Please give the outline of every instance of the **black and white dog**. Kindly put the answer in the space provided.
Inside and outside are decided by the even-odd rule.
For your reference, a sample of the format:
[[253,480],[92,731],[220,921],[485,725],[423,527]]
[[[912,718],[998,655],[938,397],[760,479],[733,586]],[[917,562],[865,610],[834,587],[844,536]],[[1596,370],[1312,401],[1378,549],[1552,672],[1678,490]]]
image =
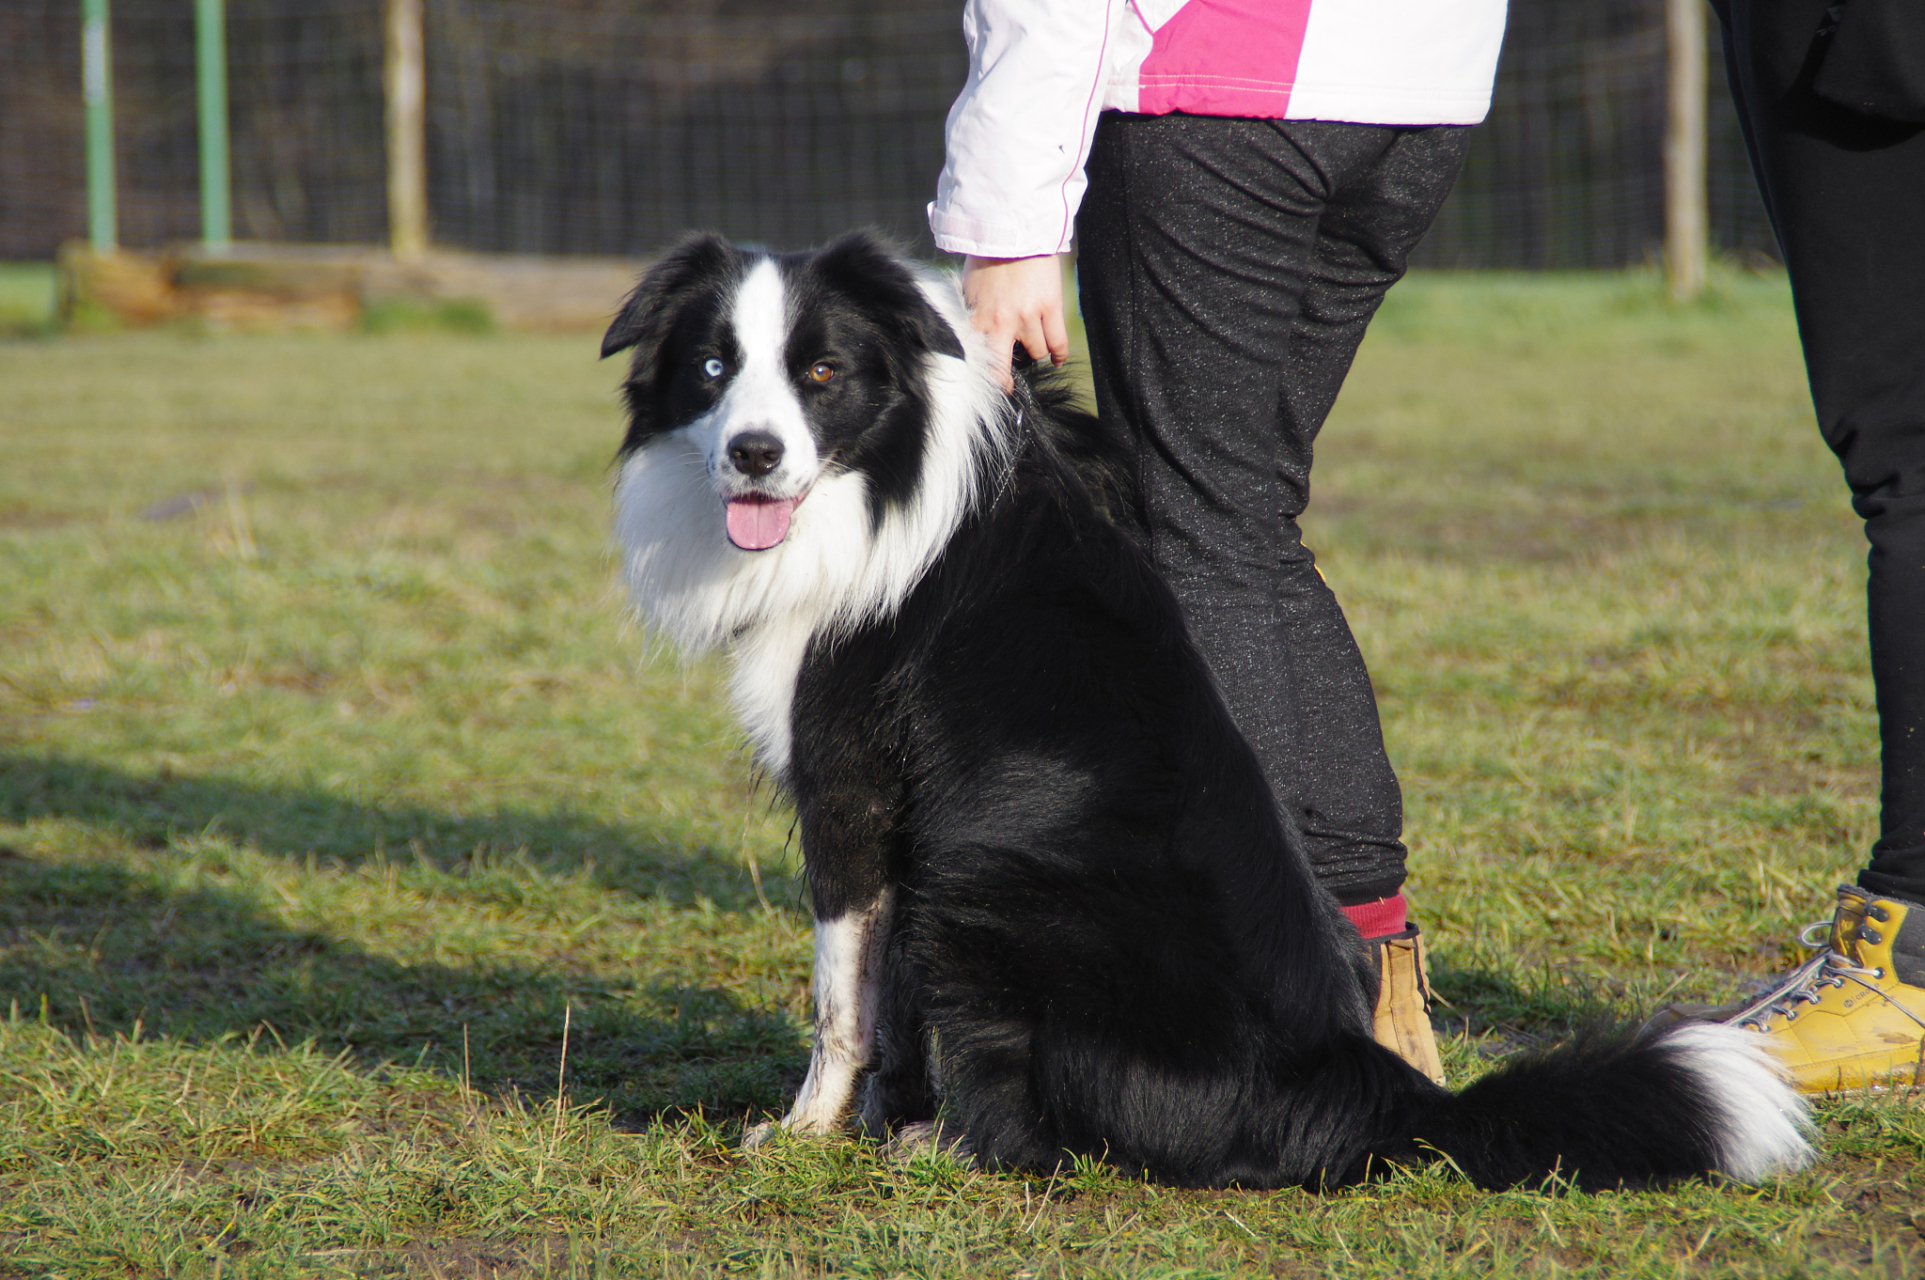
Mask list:
[[1337,1185],[1390,1163],[1447,1157],[1481,1186],[1507,1186],[1560,1173],[1585,1185],[1638,1185],[1715,1170],[1750,1181],[1806,1163],[1802,1107],[1755,1036],[1718,1026],[1586,1038],[1495,1071],[1453,1096],[1372,1040],[1372,976],[1355,933],[1318,886],[1184,629],[1174,597],[1111,512],[1127,500],[1125,456],[1043,380],[1001,393],[992,355],[968,324],[955,286],[854,235],[813,254],[765,256],[708,237],[681,245],[645,276],[606,335],[603,355],[634,348],[615,510],[626,575],[642,613],[687,651],[732,647],[734,701],[762,763],[794,799],[815,915],[814,1052],[787,1128],[828,1132],[856,1112],[871,1130],[929,1120],[937,1112],[991,1166],[1050,1168],[1078,1154],[1185,1186]]

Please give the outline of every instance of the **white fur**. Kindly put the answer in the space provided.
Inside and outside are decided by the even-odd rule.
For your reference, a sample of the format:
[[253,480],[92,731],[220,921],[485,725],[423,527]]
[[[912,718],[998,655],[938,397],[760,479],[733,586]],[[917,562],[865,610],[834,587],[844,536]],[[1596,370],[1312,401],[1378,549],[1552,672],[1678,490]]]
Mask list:
[[[790,755],[789,713],[796,676],[812,636],[831,637],[896,611],[977,500],[980,481],[1011,466],[1010,410],[995,381],[993,356],[968,321],[953,279],[921,274],[921,292],[963,340],[966,359],[930,355],[926,370],[933,407],[916,496],[871,531],[864,476],[823,464],[811,437],[805,448],[791,442],[795,431],[807,436],[805,416],[782,370],[782,351],[792,320],[776,264],[766,258],[752,266],[737,289],[731,312],[744,363],[720,403],[700,419],[643,445],[623,465],[615,492],[615,529],[630,590],[642,614],[690,655],[735,641],[734,703],[766,768],[785,777]],[[732,546],[725,533],[724,498],[741,486],[726,464],[728,440],[753,426],[776,431],[786,445],[779,492],[808,495],[794,512],[788,538],[772,549],[751,553]]]
[[813,986],[815,1033],[808,1072],[791,1111],[782,1121],[783,1127],[802,1132],[829,1132],[850,1109],[858,1074],[873,1054],[879,1005],[883,935],[893,891],[887,890],[869,907],[816,923]]
[[777,778],[786,778],[791,759],[791,712],[796,680],[813,631],[808,617],[794,614],[744,631],[734,647],[730,698],[761,764]]
[[[808,428],[803,406],[790,380],[784,353],[790,320],[784,282],[775,261],[764,258],[745,272],[730,309],[730,320],[742,357],[741,367],[731,373],[725,393],[715,409],[701,420],[713,437],[705,444],[705,461],[718,497],[751,490],[779,497],[801,497],[807,493],[821,467],[815,441]],[[775,472],[753,484],[728,462],[729,445],[742,434],[758,430],[772,432],[782,443],[784,454]]]
[[1718,1170],[1739,1181],[1756,1182],[1775,1174],[1793,1172],[1809,1163],[1815,1156],[1804,1135],[1807,1124],[1805,1103],[1787,1082],[1784,1068],[1763,1036],[1732,1026],[1717,1024],[1691,1024],[1666,1034],[1663,1043],[1703,1084],[1720,1113],[1718,1144]]

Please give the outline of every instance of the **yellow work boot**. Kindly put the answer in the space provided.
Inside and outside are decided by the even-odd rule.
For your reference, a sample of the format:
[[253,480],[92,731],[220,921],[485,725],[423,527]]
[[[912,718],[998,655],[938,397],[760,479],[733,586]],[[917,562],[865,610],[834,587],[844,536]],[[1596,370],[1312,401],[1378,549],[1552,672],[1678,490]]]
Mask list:
[[1430,988],[1421,933],[1413,923],[1399,933],[1372,940],[1368,945],[1375,950],[1379,969],[1380,987],[1373,1018],[1373,1037],[1438,1084],[1444,1084],[1444,1075],[1434,1032],[1429,1019]]
[[[1812,1093],[1874,1087],[1925,1086],[1925,906],[1874,896],[1854,886],[1840,886],[1838,906],[1821,953],[1789,975],[1775,990],[1729,1021],[1768,1037],[1800,1091]],[[1806,932],[1807,945],[1820,945],[1814,934],[1825,927],[1822,922]]]

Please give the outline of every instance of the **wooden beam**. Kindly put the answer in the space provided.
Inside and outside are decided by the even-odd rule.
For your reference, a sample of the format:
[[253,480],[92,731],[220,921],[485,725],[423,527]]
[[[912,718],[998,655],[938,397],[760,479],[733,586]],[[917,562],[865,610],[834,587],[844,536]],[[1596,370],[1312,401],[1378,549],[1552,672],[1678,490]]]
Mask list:
[[425,64],[423,34],[423,0],[387,0],[384,81],[386,105],[387,168],[390,244],[396,257],[416,257],[426,250],[429,241],[425,143]]

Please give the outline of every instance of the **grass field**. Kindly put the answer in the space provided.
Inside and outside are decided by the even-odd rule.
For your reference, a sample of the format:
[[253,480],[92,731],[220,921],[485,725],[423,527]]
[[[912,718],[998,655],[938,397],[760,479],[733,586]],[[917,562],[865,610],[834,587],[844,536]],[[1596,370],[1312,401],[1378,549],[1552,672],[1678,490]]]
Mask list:
[[0,262],[0,338],[48,333],[52,330],[54,320],[56,285],[53,263],[38,262],[26,263]]
[[[594,338],[446,335],[250,337],[156,333],[0,342],[0,1206],[0,1276],[170,1276],[598,1274],[1021,1276],[1915,1276],[1925,1273],[1925,1112],[1906,1100],[1841,1100],[1821,1108],[1823,1163],[1762,1189],[1696,1184],[1657,1194],[1477,1193],[1442,1171],[1335,1195],[1170,1192],[1089,1168],[1049,1180],[982,1174],[929,1157],[901,1166],[856,1141],[789,1142],[751,1158],[734,1146],[744,1119],[780,1105],[804,1065],[808,929],[785,808],[754,782],[710,662],[685,669],[624,620],[604,543],[617,370],[593,361]],[[1371,662],[1407,800],[1414,908],[1433,939],[1447,1066],[1456,1078],[1602,1011],[1635,1018],[1666,999],[1718,1000],[1774,971],[1872,839],[1876,748],[1863,642],[1862,542],[1812,425],[1782,279],[1727,276],[1702,304],[1674,310],[1650,277],[1415,277],[1392,296],[1325,435],[1309,531]]]

